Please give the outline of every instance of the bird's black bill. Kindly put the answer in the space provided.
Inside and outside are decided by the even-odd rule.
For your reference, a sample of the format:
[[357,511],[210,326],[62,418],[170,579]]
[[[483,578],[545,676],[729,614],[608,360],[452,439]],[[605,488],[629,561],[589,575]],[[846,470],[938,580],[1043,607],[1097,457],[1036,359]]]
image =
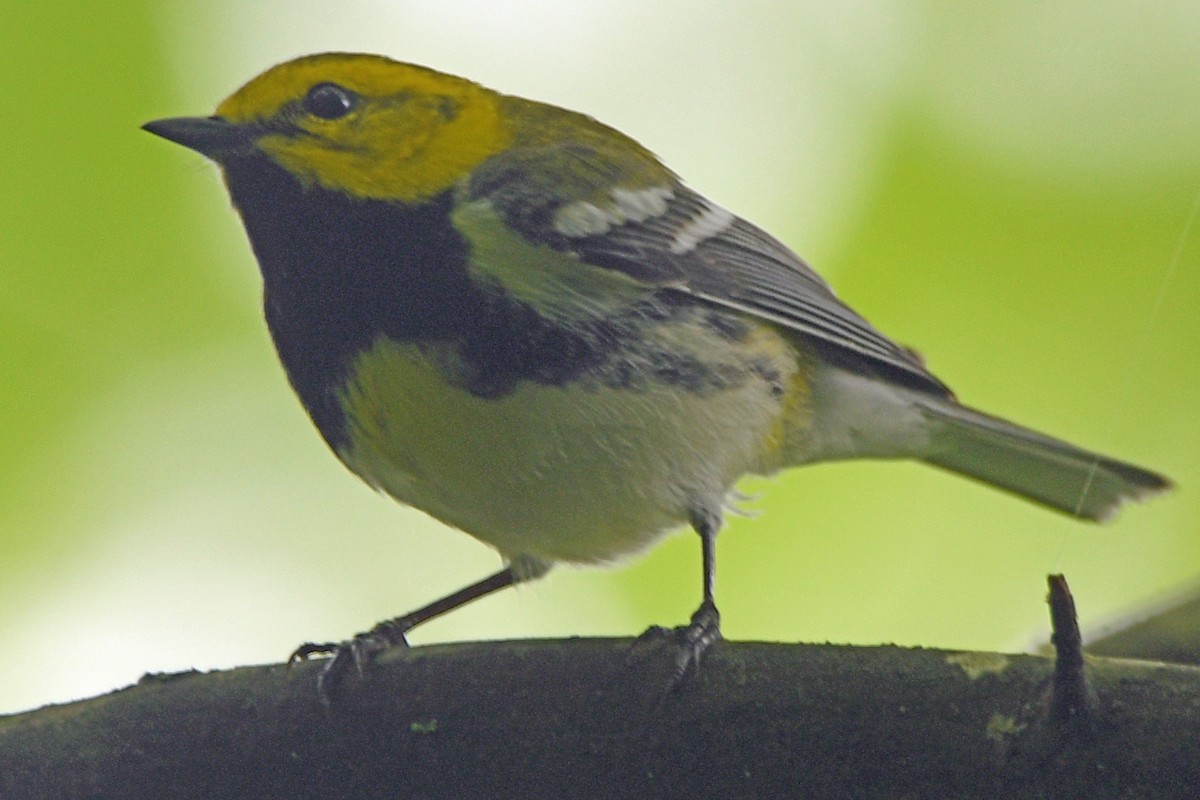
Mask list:
[[141,127],[146,131],[191,149],[215,160],[247,150],[252,141],[245,128],[241,127],[219,117],[179,117],[156,120],[146,123]]

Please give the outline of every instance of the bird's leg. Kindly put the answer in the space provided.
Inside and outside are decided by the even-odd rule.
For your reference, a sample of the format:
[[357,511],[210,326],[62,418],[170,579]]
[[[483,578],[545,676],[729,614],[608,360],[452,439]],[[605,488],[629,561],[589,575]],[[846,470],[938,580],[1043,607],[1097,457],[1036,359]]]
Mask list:
[[672,687],[679,687],[689,675],[698,673],[701,659],[712,645],[721,639],[720,627],[720,615],[714,600],[716,538],[720,525],[720,519],[712,515],[699,513],[694,516],[693,525],[701,540],[702,550],[702,602],[691,618],[690,624],[677,630],[677,635],[680,648],[676,661],[676,667]]
[[392,646],[409,646],[406,637],[407,632],[425,622],[494,592],[517,583],[521,578],[511,565],[488,577],[405,615],[379,623],[369,630],[342,642],[303,644],[292,653],[288,660],[289,665],[319,654],[334,654],[318,678],[318,692],[323,703],[328,705],[336,686],[351,665],[361,673],[363,665],[370,662],[377,654]]
[[712,645],[721,639],[720,626],[720,615],[714,600],[715,568],[715,549],[716,537],[721,525],[720,516],[696,511],[692,517],[693,528],[700,537],[702,548],[702,602],[687,625],[672,629],[655,626],[650,627],[635,640],[633,645],[635,649],[645,642],[670,637],[678,648],[670,689],[675,690],[681,687],[691,675],[697,674],[701,660]]

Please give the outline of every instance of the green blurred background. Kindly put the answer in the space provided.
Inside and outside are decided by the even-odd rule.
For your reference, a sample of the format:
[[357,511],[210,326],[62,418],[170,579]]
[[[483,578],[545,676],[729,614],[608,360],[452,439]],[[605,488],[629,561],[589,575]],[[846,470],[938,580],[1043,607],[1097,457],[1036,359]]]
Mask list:
[[[0,712],[84,696],[131,682],[144,672],[280,661],[301,640],[339,638],[478,578],[498,565],[489,549],[371,493],[330,457],[289,391],[260,320],[257,271],[215,171],[198,157],[137,130],[149,118],[203,113],[264,67],[302,53],[331,49],[371,50],[455,72],[507,91],[585,110],[641,139],[701,191],[780,236],[813,262],[851,304],[893,337],[916,346],[966,402],[1172,475],[1179,491],[1097,530],[924,467],[868,463],[828,465],[746,483],[757,519],[734,518],[720,543],[719,595],[727,637],[1024,650],[1045,629],[1044,575],[1065,571],[1088,627],[1129,612],[1200,578],[1200,421],[1200,223],[1188,228],[1200,191],[1200,3],[988,2],[536,2],[156,3],[113,0],[99,10],[78,2],[3,5],[5,92],[0,228],[0,637]],[[419,630],[416,643],[463,638],[634,634],[650,623],[681,623],[699,600],[698,546],[684,534],[620,571],[560,569],[543,582],[486,601]]]

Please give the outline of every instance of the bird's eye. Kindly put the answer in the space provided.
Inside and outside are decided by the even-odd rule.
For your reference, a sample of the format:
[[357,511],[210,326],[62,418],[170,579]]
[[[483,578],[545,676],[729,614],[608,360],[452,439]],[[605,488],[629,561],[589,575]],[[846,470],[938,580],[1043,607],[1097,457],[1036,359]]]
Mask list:
[[303,107],[306,112],[321,119],[332,120],[340,118],[347,114],[354,108],[357,98],[353,93],[341,86],[331,83],[323,83],[313,86],[307,93],[303,102]]

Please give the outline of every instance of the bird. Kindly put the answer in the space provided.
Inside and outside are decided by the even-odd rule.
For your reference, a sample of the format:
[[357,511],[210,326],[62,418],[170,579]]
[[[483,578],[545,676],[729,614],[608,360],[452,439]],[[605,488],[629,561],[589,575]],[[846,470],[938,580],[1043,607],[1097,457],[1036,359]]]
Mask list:
[[910,459],[948,470],[1081,520],[1105,521],[1126,501],[1148,498],[1172,485],[1161,474],[1078,447],[963,405],[914,351],[891,340],[838,298],[827,282],[781,241],[697,192],[634,139],[584,114],[491,90],[471,80],[379,55],[333,52],[300,57],[269,68],[220,103],[212,116],[155,119],[145,130],[204,155],[218,164],[261,271],[265,320],[289,382],[324,440],[344,465],[372,487],[492,546],[502,558],[502,569],[454,593],[339,642],[304,643],[288,662],[331,655],[318,681],[324,698],[350,666],[361,667],[424,622],[502,588],[544,576],[556,563],[610,565],[641,553],[672,531],[691,526],[701,542],[701,603],[687,624],[667,632],[677,644],[673,675],[681,684],[721,636],[715,592],[716,540],[740,477],[845,459]]

